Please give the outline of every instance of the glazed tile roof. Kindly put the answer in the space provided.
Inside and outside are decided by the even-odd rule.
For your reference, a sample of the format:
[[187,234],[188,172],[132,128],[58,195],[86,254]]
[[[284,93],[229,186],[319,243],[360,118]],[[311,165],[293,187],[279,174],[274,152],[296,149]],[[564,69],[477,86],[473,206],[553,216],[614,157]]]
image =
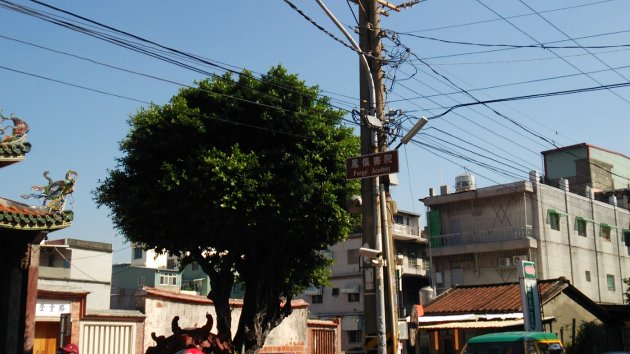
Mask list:
[[[435,298],[429,305],[424,308],[424,315],[448,315],[478,313],[509,313],[522,312],[519,283],[506,283],[502,284],[496,284],[469,286],[461,286],[453,288]],[[564,279],[560,278],[561,279],[539,280],[538,283],[541,295],[541,301],[543,304],[554,297],[570,284]]]
[[28,142],[21,142],[17,143],[0,143],[0,166],[5,166],[13,163],[18,162],[23,160],[26,153],[30,152],[31,148],[31,144]]
[[73,211],[65,211],[58,213],[49,212],[46,208],[35,207],[6,199],[0,197],[0,228],[6,228],[20,230],[54,230],[69,227],[73,218]]

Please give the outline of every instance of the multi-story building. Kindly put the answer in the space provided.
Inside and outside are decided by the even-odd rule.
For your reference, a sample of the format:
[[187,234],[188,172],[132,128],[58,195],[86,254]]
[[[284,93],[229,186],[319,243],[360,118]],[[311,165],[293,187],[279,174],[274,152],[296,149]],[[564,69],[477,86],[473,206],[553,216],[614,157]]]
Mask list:
[[[630,211],[620,206],[614,194],[605,201],[597,200],[593,187],[601,185],[600,181],[613,173],[621,175],[619,165],[608,163],[608,175],[599,170],[597,178],[590,177],[584,182],[580,193],[571,192],[569,181],[562,176],[576,175],[586,179],[580,172],[585,170],[579,166],[604,166],[603,161],[589,160],[588,154],[584,154],[585,161],[574,151],[568,154],[559,151],[542,153],[546,156],[546,171],[554,171],[551,178],[542,178],[537,172],[530,172],[530,180],[476,189],[467,184],[460,185],[453,194],[443,186],[440,196],[431,194],[422,200],[427,207],[433,285],[441,292],[455,285],[473,285],[517,281],[516,264],[522,259],[536,262],[540,279],[566,277],[577,288],[596,302],[623,304],[623,279],[630,277]],[[562,165],[565,172],[559,172],[558,164]],[[553,185],[542,183],[553,179]],[[552,155],[555,160],[550,165]]]
[[87,292],[87,310],[106,310],[110,308],[111,275],[112,259],[112,245],[107,243],[66,238],[65,239],[49,240],[40,245],[39,274],[38,285],[42,287],[69,290],[79,290]]
[[144,286],[151,287],[164,290],[177,291],[181,289],[182,281],[182,277],[176,257],[171,256],[167,254],[158,254],[153,250],[145,250],[137,245],[132,246],[131,263],[115,264],[110,268],[112,282],[111,301],[110,305],[112,309],[135,309],[136,307],[134,294]]
[[[363,277],[364,271],[370,267],[360,255],[359,250],[362,245],[362,234],[358,232],[352,234],[343,242],[337,244],[330,248],[329,253],[333,260],[331,271],[330,286],[319,288],[312,288],[305,292],[301,297],[310,303],[309,311],[312,317],[323,318],[341,318],[341,343],[342,351],[349,353],[364,353],[364,328]],[[411,313],[412,306],[418,303],[420,289],[429,285],[428,274],[428,260],[426,248],[427,240],[420,232],[419,214],[398,210],[394,216],[391,235],[394,241],[394,252],[396,256],[397,270],[397,284],[402,285],[396,301],[400,306],[400,317]]]

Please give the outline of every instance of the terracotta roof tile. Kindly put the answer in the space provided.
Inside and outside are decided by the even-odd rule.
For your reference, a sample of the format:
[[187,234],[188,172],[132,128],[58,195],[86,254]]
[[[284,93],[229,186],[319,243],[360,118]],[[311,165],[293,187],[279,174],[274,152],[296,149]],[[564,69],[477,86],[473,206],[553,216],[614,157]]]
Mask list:
[[[506,283],[504,284],[494,284],[470,286],[461,286],[453,288],[442,294],[435,299],[429,305],[424,308],[424,315],[439,315],[473,313],[510,313],[522,311],[521,305],[520,290],[519,283]],[[564,283],[564,279],[554,279],[550,280],[542,280],[538,282],[539,287],[543,301],[550,298]]]
[[69,226],[74,216],[72,211],[64,211],[61,213],[55,213],[49,212],[42,208],[35,207],[2,198],[0,198],[0,228],[4,228],[30,230],[50,230],[64,228]]
[[[185,294],[172,291],[154,288],[145,286],[142,290],[150,297],[155,297],[167,299],[185,301],[195,303],[212,305],[214,303],[205,296]],[[292,300],[291,304],[292,308],[297,308],[308,307],[308,303],[300,299],[295,299],[297,300]],[[229,299],[230,306],[235,307],[243,307],[243,299]]]

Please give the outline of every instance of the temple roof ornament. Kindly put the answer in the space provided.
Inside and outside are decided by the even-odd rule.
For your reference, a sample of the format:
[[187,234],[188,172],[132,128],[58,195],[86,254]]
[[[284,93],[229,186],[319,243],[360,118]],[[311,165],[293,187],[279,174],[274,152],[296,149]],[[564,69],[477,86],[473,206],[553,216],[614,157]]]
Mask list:
[[[7,121],[11,121],[13,124],[13,126],[4,126],[0,127],[0,131],[2,138],[1,140],[2,144],[10,143],[17,144],[25,142],[27,133],[29,132],[29,127],[27,123],[19,118],[12,115],[11,113],[9,117],[4,116],[0,111],[0,123],[3,124]],[[8,128],[11,128],[11,135],[7,134]]]
[[[13,116],[13,114],[7,117],[0,112],[0,167],[4,166],[23,160],[25,154],[31,150],[31,144],[25,140],[29,131],[29,127],[27,123],[21,119]],[[5,124],[10,121],[12,125]]]
[[44,178],[48,181],[48,185],[36,185],[31,188],[35,193],[20,195],[26,199],[34,198],[37,199],[43,199],[43,206],[51,213],[62,213],[64,210],[67,196],[72,194],[75,188],[76,180],[78,173],[72,170],[68,170],[63,180],[53,181],[49,176],[49,171],[45,171],[43,174]]

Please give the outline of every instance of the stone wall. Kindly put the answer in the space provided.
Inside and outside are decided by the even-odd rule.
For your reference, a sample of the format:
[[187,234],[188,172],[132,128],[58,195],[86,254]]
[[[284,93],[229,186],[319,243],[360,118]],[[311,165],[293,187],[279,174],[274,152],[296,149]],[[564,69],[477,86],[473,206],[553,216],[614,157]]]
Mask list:
[[[202,327],[206,322],[206,313],[212,315],[216,322],[216,313],[212,301],[203,296],[183,294],[146,287],[136,294],[136,303],[140,305],[140,310],[146,314],[144,333],[144,352],[147,348],[156,344],[151,337],[151,333],[168,337],[172,334],[171,323],[175,316],[179,316],[178,324],[180,328]],[[307,323],[308,303],[301,300],[294,300],[292,304],[293,312],[289,317],[284,319],[280,325],[272,330],[266,339],[266,343],[261,353],[278,353],[307,354],[306,348],[308,337]],[[230,305],[232,309],[232,333],[236,333],[238,321],[242,308],[242,300],[230,300]],[[212,333],[216,333],[216,326],[213,326]]]

